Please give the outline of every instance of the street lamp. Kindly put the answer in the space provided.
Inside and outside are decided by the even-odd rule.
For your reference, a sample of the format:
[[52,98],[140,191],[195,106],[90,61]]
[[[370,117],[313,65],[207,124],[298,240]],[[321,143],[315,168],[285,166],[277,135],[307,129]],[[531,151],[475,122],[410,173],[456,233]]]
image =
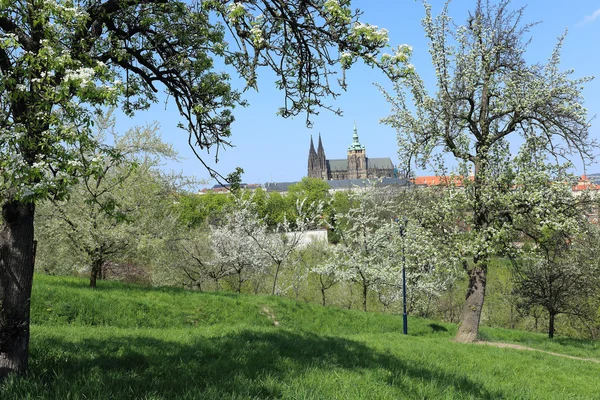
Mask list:
[[[402,221],[403,223],[399,225],[399,231],[401,239],[402,261],[402,284],[403,306],[403,334],[407,335],[408,329],[406,301],[406,273],[405,268],[406,264],[405,259],[405,251],[404,242],[405,234],[408,222],[408,218],[404,217]],[[400,220],[397,217],[396,221],[400,224]]]

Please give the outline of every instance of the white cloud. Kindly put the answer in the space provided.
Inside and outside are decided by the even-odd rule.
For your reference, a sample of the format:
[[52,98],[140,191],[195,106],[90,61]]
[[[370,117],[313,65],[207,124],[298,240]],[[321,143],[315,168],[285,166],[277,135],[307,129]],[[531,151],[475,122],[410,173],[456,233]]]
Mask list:
[[578,25],[580,25],[580,26],[591,22],[600,17],[600,9],[598,9],[590,15],[585,17]]

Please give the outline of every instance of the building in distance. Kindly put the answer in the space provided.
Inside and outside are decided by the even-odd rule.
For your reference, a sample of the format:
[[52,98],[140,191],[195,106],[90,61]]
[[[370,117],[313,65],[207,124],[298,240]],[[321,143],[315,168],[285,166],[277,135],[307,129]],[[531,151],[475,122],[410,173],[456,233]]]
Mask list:
[[346,159],[326,159],[321,137],[319,133],[319,138],[317,151],[315,151],[312,137],[311,137],[308,161],[308,172],[306,176],[329,181],[334,180],[369,179],[388,178],[392,178],[396,176],[396,171],[390,158],[372,158],[366,157],[366,151],[365,146],[361,145],[359,141],[356,125],[355,124],[352,143],[348,146]]

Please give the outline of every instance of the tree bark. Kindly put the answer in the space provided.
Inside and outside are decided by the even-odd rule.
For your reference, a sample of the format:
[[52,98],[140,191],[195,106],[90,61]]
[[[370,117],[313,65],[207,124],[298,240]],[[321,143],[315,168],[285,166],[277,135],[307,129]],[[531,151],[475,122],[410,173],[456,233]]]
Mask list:
[[278,278],[279,270],[280,272],[281,263],[277,263],[276,269],[274,277],[274,280],[272,288],[272,295],[275,295],[276,287]]
[[90,288],[96,288],[97,286],[97,280],[99,275],[101,271],[102,266],[104,262],[102,259],[98,259],[100,260],[95,260],[92,262],[92,266],[90,274]]
[[551,340],[552,339],[554,338],[555,328],[555,318],[556,314],[550,313],[549,316],[549,321],[548,336]]
[[321,287],[322,302],[322,306],[325,307],[326,305],[326,301],[325,288],[323,287]]
[[367,310],[367,299],[368,289],[368,285],[365,284],[363,280],[363,290],[362,294],[363,300],[363,311],[366,312]]
[[474,342],[477,338],[478,331],[481,314],[484,302],[486,283],[487,264],[476,264],[469,272],[469,283],[466,297],[461,316],[460,323],[455,340],[459,342],[466,343]]
[[2,205],[3,224],[0,230],[0,380],[4,379],[9,373],[24,373],[28,366],[29,341],[30,303],[34,264],[34,220],[35,204],[11,200]]

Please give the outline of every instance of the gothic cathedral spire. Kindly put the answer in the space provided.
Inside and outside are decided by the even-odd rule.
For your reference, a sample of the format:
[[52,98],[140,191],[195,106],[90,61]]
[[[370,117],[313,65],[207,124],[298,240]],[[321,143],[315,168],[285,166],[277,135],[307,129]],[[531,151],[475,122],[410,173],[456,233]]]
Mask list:
[[318,174],[319,161],[314,146],[312,135],[311,136],[309,153],[308,162],[308,177],[312,177],[314,178],[319,177],[320,174]]
[[319,138],[317,151],[315,151],[312,135],[311,138],[308,162],[308,177],[316,178],[325,180],[329,179],[327,166],[327,162],[322,141],[320,133]]

